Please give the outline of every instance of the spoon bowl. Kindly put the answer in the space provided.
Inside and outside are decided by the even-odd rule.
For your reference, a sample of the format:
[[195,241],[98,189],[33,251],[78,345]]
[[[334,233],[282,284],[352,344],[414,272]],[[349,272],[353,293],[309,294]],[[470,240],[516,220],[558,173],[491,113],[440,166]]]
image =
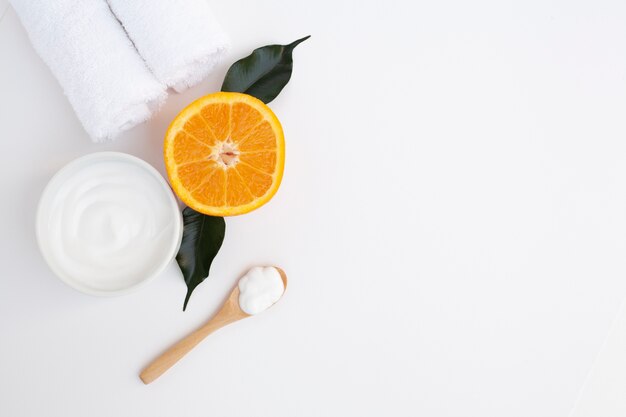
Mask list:
[[279,273],[283,282],[284,287],[284,291],[286,291],[287,287],[287,282],[288,282],[286,274],[281,268],[274,266],[274,267]]

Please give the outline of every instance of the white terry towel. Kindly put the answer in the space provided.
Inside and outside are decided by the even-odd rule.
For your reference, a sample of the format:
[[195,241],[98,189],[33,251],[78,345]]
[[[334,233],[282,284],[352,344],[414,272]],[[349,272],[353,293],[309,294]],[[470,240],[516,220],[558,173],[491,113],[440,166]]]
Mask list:
[[221,60],[228,50],[229,42],[227,37],[216,20],[206,0],[108,0],[111,9],[123,25],[128,35],[143,58],[158,80],[180,92],[196,84],[206,77]]
[[148,69],[110,9],[105,0],[10,0],[27,32],[35,49],[55,75],[84,127],[94,141],[99,142],[113,138],[121,132],[145,121],[166,97],[166,89]]

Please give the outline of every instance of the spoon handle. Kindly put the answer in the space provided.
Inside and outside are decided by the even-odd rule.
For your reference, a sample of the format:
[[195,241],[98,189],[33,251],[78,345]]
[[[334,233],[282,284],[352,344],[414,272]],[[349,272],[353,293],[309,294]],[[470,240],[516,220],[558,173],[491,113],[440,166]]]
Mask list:
[[238,287],[235,287],[228,298],[222,306],[218,313],[199,328],[174,345],[151,363],[140,373],[140,379],[146,384],[153,382],[176,363],[204,339],[213,332],[227,325],[249,316],[241,310],[238,303],[239,293]]
[[211,320],[178,342],[157,358],[151,363],[141,372],[140,377],[144,384],[148,384],[154,381],[176,363],[212,332],[218,329],[219,327],[212,325],[215,321]]
[[241,318],[230,314],[224,314],[221,312],[214,317],[199,328],[178,342],[148,365],[140,374],[140,379],[146,384],[153,382],[182,358],[204,339],[213,332]]

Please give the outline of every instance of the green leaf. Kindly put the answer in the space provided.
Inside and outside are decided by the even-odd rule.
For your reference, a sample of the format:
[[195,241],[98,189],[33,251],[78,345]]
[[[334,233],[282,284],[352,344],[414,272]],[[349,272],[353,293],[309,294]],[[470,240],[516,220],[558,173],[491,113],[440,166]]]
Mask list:
[[[280,93],[291,77],[293,65],[292,54],[295,47],[311,36],[306,36],[287,45],[269,45],[256,49],[249,56],[234,63],[228,71],[222,86],[222,91],[241,92],[254,96],[266,103],[270,102]],[[187,206],[183,211],[184,230],[181,246],[176,258],[184,277],[188,289],[183,306],[184,311],[195,288],[208,277],[211,264],[221,247],[225,234],[225,220],[221,217],[213,217],[197,212]]]
[[187,207],[183,211],[183,220],[184,226],[181,246],[176,258],[184,277],[188,289],[184,303],[183,310],[184,312],[190,297],[195,288],[208,277],[211,264],[218,252],[222,244],[225,234],[225,220],[221,217],[214,217],[205,215]]
[[256,49],[248,56],[236,62],[229,68],[222,86],[222,91],[246,93],[255,97],[266,103],[271,102],[281,91],[288,82],[291,76],[293,66],[292,53],[296,46],[311,36],[306,36],[288,45],[269,45]]

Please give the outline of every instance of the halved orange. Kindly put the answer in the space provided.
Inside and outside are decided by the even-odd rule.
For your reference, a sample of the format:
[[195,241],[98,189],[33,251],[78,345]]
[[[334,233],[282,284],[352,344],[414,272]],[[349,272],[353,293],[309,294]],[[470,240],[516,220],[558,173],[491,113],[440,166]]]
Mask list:
[[200,98],[181,111],[171,124],[165,136],[164,151],[165,164],[172,188],[185,204],[199,212],[215,216],[229,216],[247,213],[263,205],[273,197],[279,186],[283,176],[285,149],[283,131],[279,121],[270,108],[261,101],[249,95],[229,92],[219,92]]

